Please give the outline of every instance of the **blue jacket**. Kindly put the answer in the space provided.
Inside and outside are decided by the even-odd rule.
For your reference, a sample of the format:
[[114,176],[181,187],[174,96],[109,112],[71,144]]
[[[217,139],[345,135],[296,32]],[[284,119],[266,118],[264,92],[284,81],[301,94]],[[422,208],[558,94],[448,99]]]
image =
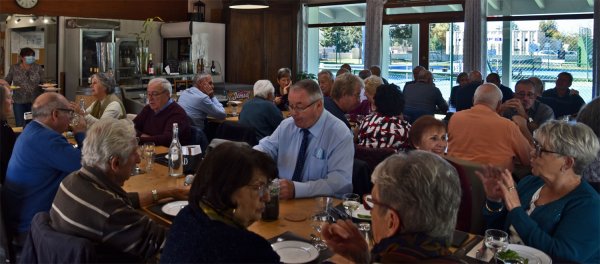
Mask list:
[[239,122],[244,125],[254,128],[257,136],[257,141],[263,138],[263,137],[271,135],[273,131],[277,128],[283,119],[283,116],[281,112],[273,102],[260,97],[255,97],[246,102],[245,102],[239,117]]
[[600,263],[600,198],[597,193],[586,181],[582,180],[580,185],[562,198],[547,204],[536,207],[529,217],[526,213],[533,195],[544,183],[540,177],[528,176],[520,181],[517,188],[522,206],[515,208],[509,212],[503,210],[498,213],[491,213],[484,208],[484,215],[488,221],[488,227],[507,230],[511,224],[526,245],[536,248],[548,254],[556,261],[570,261],[586,263]]
[[3,208],[6,214],[6,224],[8,230],[15,230],[20,233],[28,232],[32,218],[38,212],[49,210],[60,183],[68,174],[79,169],[81,165],[81,149],[85,135],[81,133],[74,135],[80,149],[74,148],[63,135],[34,121],[27,125],[16,141],[8,167],[5,182],[2,193]]

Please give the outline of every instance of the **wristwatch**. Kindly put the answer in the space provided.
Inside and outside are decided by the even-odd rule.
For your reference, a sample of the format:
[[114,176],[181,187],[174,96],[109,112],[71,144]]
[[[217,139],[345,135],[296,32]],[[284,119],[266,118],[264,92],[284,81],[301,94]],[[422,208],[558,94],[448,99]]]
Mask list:
[[154,189],[150,192],[152,193],[152,198],[154,202],[158,202],[158,193],[156,189]]

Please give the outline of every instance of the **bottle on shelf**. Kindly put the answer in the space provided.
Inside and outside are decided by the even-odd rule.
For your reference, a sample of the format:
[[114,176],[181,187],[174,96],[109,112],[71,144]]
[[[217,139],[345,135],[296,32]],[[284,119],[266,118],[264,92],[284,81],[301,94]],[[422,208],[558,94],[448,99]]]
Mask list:
[[214,59],[211,64],[210,71],[212,75],[216,75],[217,73],[214,61]]
[[204,65],[203,58],[199,58],[201,59],[198,59],[198,63],[196,65],[197,69],[196,70],[197,74],[205,73],[204,72]]
[[152,59],[152,53],[149,53],[149,58],[148,62],[147,71],[148,75],[154,75],[154,67]]
[[169,176],[178,177],[183,175],[183,163],[182,165],[183,158],[182,147],[179,141],[178,136],[178,124],[173,122],[173,138],[171,144],[169,148],[168,165],[169,169]]

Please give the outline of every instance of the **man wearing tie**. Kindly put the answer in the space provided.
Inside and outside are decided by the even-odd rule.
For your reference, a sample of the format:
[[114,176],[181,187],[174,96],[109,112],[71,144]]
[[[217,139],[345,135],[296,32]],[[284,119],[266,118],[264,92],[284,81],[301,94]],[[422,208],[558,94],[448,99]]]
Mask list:
[[345,193],[352,192],[352,171],[354,152],[351,133],[343,122],[325,110],[323,106],[323,94],[317,83],[311,80],[302,80],[291,87],[289,93],[289,108],[292,118],[285,119],[271,135],[262,139],[254,148],[270,155],[278,164],[280,183],[280,199],[286,199],[319,196],[335,196],[340,197]]

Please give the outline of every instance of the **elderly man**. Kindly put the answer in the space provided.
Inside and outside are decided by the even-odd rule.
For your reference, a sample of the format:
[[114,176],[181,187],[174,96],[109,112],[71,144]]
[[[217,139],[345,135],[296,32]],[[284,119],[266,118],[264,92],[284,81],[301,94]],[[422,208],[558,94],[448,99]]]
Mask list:
[[222,120],[226,118],[225,110],[221,103],[214,96],[214,86],[212,76],[209,74],[197,74],[194,78],[194,86],[182,91],[180,97],[179,95],[178,103],[185,111],[192,121],[191,125],[200,129],[203,130],[207,116]]
[[474,106],[470,109],[461,111],[454,114],[450,120],[448,128],[448,155],[462,159],[476,162],[484,164],[490,164],[507,169],[511,171],[514,169],[513,159],[519,160],[522,165],[529,165],[529,155],[531,148],[530,144],[522,132],[516,124],[509,120],[498,115],[497,111],[501,105],[502,93],[494,84],[486,83],[478,87],[474,95]]
[[344,122],[349,129],[350,127],[349,121],[346,119],[345,114],[355,109],[360,103],[360,97],[361,89],[364,89],[364,83],[358,76],[347,73],[337,77],[331,92],[331,97],[326,97],[324,100],[324,108],[339,119]]
[[325,69],[318,73],[318,82],[323,94],[324,95],[322,96],[329,97],[334,83],[334,77],[331,71]]
[[147,87],[147,93],[148,103],[136,117],[133,121],[135,125],[136,134],[139,139],[140,143],[149,142],[154,142],[154,144],[169,147],[173,136],[172,128],[174,123],[178,123],[179,130],[178,134],[180,142],[184,145],[189,143],[191,139],[191,131],[188,117],[183,108],[171,99],[172,87],[170,82],[163,78],[155,78],[150,80]]
[[[449,250],[451,238],[454,232],[461,195],[459,177],[454,167],[440,157],[432,153],[417,150],[406,154],[393,155],[385,160],[376,167],[372,175],[373,189],[370,197],[365,197],[365,206],[371,210],[373,236],[375,244],[370,252],[366,241],[351,220],[340,220],[336,223],[324,226],[322,232],[323,237],[330,249],[337,254],[356,263],[458,263]],[[443,196],[444,202],[438,200]]]
[[302,80],[291,87],[289,97],[291,118],[285,119],[271,135],[262,139],[254,148],[267,153],[277,162],[280,180],[280,198],[285,199],[318,196],[335,196],[340,197],[345,193],[352,192],[352,171],[354,152],[351,133],[340,120],[324,109],[322,92],[316,82],[309,80]]
[[417,81],[418,76],[421,71],[426,70],[428,70],[424,67],[419,65],[420,66],[416,66],[412,71],[413,75],[413,80],[411,81],[406,82],[403,88],[403,89],[408,85],[416,83]]
[[2,193],[3,209],[6,214],[6,228],[17,247],[21,246],[30,228],[31,220],[36,213],[49,210],[53,199],[57,191],[60,182],[70,173],[81,167],[81,147],[85,136],[86,124],[85,120],[79,116],[78,124],[72,128],[78,148],[74,148],[62,134],[67,131],[74,112],[66,98],[57,93],[45,93],[36,98],[32,106],[33,121],[27,125],[16,141],[8,167],[5,182]]
[[251,99],[245,102],[239,117],[239,123],[254,128],[257,136],[257,141],[271,134],[279,125],[283,119],[283,115],[273,102],[274,94],[274,87],[269,80],[260,80],[255,83],[253,88],[254,98]]
[[508,87],[502,84],[501,85],[500,77],[498,73],[491,73],[486,76],[486,82],[495,84],[501,91],[503,95],[502,103],[503,101],[503,103],[513,98],[514,94],[514,92]]
[[463,87],[462,87],[456,91],[456,111],[459,111],[471,108],[473,105],[473,99],[475,91],[483,82],[483,78],[481,72],[475,70],[468,73],[469,83]]
[[371,70],[372,75],[374,75],[381,78],[383,83],[384,84],[388,84],[388,81],[384,78],[381,75],[381,69],[378,65],[374,65],[369,68],[370,72]]
[[112,120],[102,119],[90,127],[82,150],[81,169],[70,174],[60,183],[60,187],[54,199],[50,213],[50,224],[55,231],[89,239],[100,249],[97,257],[99,262],[110,262],[127,260],[131,262],[136,260],[147,259],[155,255],[164,244],[166,229],[138,211],[139,207],[151,204],[156,199],[168,197],[185,197],[188,190],[184,188],[175,188],[159,191],[155,190],[143,194],[133,193],[128,195],[122,188],[125,181],[129,179],[131,171],[140,160],[133,124],[127,120]]
[[554,118],[553,110],[548,106],[536,100],[535,84],[529,79],[524,79],[517,82],[515,86],[515,91],[514,98],[507,101],[501,105],[499,113],[503,116],[513,120],[513,116],[517,115],[523,118],[525,122],[517,122],[517,124],[525,124],[528,131],[531,133],[546,121]]
[[437,88],[433,82],[433,76],[431,72],[427,70],[423,70],[419,72],[416,83],[410,84],[405,86],[403,91],[406,103],[405,108],[405,113],[410,116],[410,120],[414,121],[422,115],[432,115],[437,112],[446,113],[448,109],[448,104],[444,99],[439,88]]
[[566,115],[576,115],[580,109],[585,103],[583,99],[579,96],[577,92],[571,92],[570,89],[573,81],[573,77],[570,73],[566,72],[562,72],[558,74],[555,88],[549,89],[542,93],[542,98],[538,99],[542,102],[550,106],[553,110],[556,117],[560,117]]

